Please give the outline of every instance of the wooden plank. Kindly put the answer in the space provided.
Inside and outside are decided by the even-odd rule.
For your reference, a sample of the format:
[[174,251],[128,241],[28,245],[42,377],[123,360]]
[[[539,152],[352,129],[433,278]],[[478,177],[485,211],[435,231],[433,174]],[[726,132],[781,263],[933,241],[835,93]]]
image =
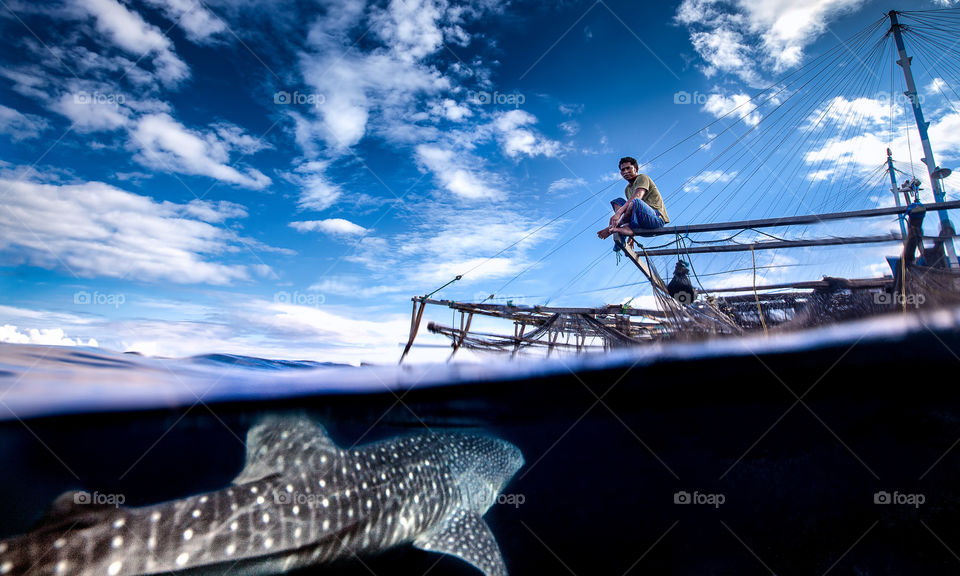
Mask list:
[[655,287],[666,293],[667,289],[659,275],[651,271],[647,265],[645,258],[639,257],[633,249],[626,242],[623,236],[618,233],[614,233],[612,237],[617,245],[621,248],[622,252],[634,263]]
[[839,278],[832,282],[827,280],[811,281],[805,281],[758,286],[755,288],[752,286],[732,288],[703,289],[703,292],[709,294],[731,292],[751,292],[755,290],[760,291],[791,288],[789,289],[816,289],[829,288],[832,286],[837,286],[849,288],[883,288],[892,284],[893,279],[889,277],[884,278],[862,279],[856,279],[848,280]]
[[648,256],[667,256],[692,254],[733,252],[803,247],[891,242],[902,242],[902,237],[897,232],[886,235],[855,237],[822,238],[818,239],[759,242],[747,244],[726,244],[711,246],[696,246],[683,249],[658,249],[645,251]]
[[[814,224],[834,220],[895,215],[905,213],[909,210],[909,206],[902,206],[854,211],[787,217],[705,224],[700,224],[685,226],[674,226],[645,231],[637,236],[647,237],[716,231],[722,231],[795,225]],[[946,202],[925,204],[924,208],[928,211],[950,210],[960,208],[960,200]]]

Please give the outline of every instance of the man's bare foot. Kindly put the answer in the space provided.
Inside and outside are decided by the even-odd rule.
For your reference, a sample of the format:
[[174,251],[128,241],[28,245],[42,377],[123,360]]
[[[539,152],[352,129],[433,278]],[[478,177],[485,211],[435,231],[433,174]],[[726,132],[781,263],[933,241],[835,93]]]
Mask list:
[[608,227],[598,231],[597,234],[600,239],[605,239],[609,237],[612,233],[612,228]]
[[624,236],[630,237],[634,236],[634,232],[632,228],[628,227],[617,227],[610,229],[610,233],[618,233]]

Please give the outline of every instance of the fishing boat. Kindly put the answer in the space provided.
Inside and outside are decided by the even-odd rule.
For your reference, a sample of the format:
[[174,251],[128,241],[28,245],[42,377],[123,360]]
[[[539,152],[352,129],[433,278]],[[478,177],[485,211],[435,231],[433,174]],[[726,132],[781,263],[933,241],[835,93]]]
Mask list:
[[[925,96],[934,97],[941,135],[960,118],[956,108],[960,55],[954,39],[960,35],[960,10],[891,11],[815,59],[746,99],[712,95],[714,106],[731,103],[717,119],[647,160],[641,168],[656,167],[655,180],[667,173],[700,166],[677,187],[665,194],[668,204],[690,196],[681,210],[684,219],[701,223],[665,227],[636,236],[631,243],[615,233],[612,237],[616,260],[634,268],[651,291],[656,307],[635,307],[627,303],[579,307],[497,302],[496,292],[476,302],[434,297],[462,275],[429,294],[413,297],[410,333],[400,361],[411,351],[428,307],[444,307],[459,315],[459,325],[428,322],[427,331],[449,337],[453,355],[463,348],[509,354],[580,352],[646,345],[652,342],[687,340],[796,330],[867,317],[960,305],[960,273],[949,212],[960,207],[960,200],[947,198],[946,181],[952,170],[937,164],[923,105]],[[864,249],[870,245],[899,246],[884,258],[883,273],[861,279],[823,272],[817,280],[758,282],[758,275],[783,274],[792,263],[763,255],[801,251],[825,269],[845,259],[876,258]],[[513,332],[476,331],[473,320],[479,317],[513,323]],[[735,218],[746,207],[766,217],[746,220]],[[728,275],[719,285],[703,286],[701,278]],[[937,234],[924,233],[924,221],[939,220]],[[913,72],[919,68],[926,74],[927,89],[920,88]],[[915,164],[911,145],[918,140],[924,156]],[[574,207],[597,201],[610,185]],[[914,63],[907,44],[922,57]],[[672,269],[672,277],[666,281],[660,273]],[[609,243],[603,260],[609,262]]]

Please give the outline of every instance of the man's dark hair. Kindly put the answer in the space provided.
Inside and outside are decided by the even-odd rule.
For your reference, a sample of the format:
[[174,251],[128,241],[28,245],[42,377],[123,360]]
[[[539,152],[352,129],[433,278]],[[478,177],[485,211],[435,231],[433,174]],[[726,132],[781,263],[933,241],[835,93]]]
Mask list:
[[621,158],[618,164],[618,169],[622,164],[627,163],[632,164],[639,171],[639,166],[636,159],[630,156]]

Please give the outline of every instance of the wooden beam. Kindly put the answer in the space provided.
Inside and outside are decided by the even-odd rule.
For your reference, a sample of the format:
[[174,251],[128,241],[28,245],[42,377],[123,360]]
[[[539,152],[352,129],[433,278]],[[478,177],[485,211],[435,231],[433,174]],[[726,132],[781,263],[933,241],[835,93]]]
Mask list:
[[[404,349],[398,364],[401,364],[411,348],[414,342],[422,317],[427,302],[427,298],[413,298],[413,309],[411,321],[411,326],[409,339]],[[420,301],[419,311],[417,311],[417,302]]]
[[747,244],[726,244],[711,246],[696,246],[683,249],[658,249],[645,251],[648,256],[667,256],[706,253],[716,253],[803,247],[856,244],[890,242],[902,242],[901,234],[891,233],[887,235],[856,237],[823,238],[817,239],[777,241],[758,242]]
[[[807,281],[757,286],[755,290],[759,291],[781,289],[821,289],[830,288],[835,286],[843,288],[884,288],[890,286],[894,280],[889,277],[884,278],[856,279],[849,279],[838,278],[830,280]],[[709,294],[731,292],[750,292],[755,291],[753,286],[745,287],[708,289],[704,287],[703,292]]]
[[[624,237],[618,233],[614,233],[612,236],[616,245],[620,247],[622,251],[641,271],[648,279],[655,288],[660,290],[665,294],[667,291],[666,286],[655,270],[651,270],[648,266],[645,259],[638,256],[634,250],[626,242]],[[651,255],[648,251],[646,254]]]
[[[834,220],[895,215],[905,213],[909,210],[909,206],[903,206],[845,212],[839,212],[814,215],[775,218],[683,226],[675,226],[645,231],[637,236],[647,237],[702,232],[735,230],[744,229],[795,225],[814,224]],[[924,204],[927,211],[947,210],[960,208],[960,200],[938,203]]]

